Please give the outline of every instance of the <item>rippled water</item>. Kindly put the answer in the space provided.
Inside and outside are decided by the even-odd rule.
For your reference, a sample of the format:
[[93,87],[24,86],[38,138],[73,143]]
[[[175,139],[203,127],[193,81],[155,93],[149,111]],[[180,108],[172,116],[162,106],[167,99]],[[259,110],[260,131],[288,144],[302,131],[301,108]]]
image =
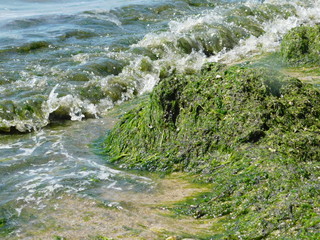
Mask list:
[[[106,117],[102,119],[93,119],[85,121],[70,123],[62,122],[36,132],[24,135],[6,135],[1,137],[0,152],[1,150],[0,167],[0,220],[5,221],[6,225],[0,227],[0,239],[3,233],[19,231],[19,227],[25,224],[25,216],[30,208],[40,210],[48,207],[46,202],[51,199],[57,199],[66,195],[75,195],[104,202],[106,204],[116,204],[109,200],[112,196],[107,193],[109,189],[113,191],[127,191],[132,192],[151,191],[154,187],[153,182],[148,178],[127,173],[106,166],[104,158],[93,151],[92,143],[105,134],[106,130],[112,128],[115,118]],[[100,196],[102,188],[105,196]]]
[[[115,106],[151,90],[161,79],[175,72],[188,74],[199,70],[204,63],[210,61],[220,61],[229,63],[257,55],[277,50],[283,34],[292,28],[301,24],[315,24],[320,22],[320,0],[293,1],[279,0],[254,1],[198,0],[124,0],[118,1],[102,0],[12,0],[0,4],[0,191],[0,212],[6,219],[21,212],[26,205],[30,204],[37,208],[45,207],[41,199],[52,197],[59,193],[77,193],[90,196],[99,191],[99,184],[124,190],[151,186],[150,180],[123,173],[106,167],[102,158],[92,152],[88,146],[93,140],[104,134],[106,129],[111,127],[107,111]],[[62,120],[60,125],[47,125]],[[19,132],[31,132],[27,134],[19,134]],[[2,226],[0,214],[0,230]]]
[[2,6],[1,11],[5,13],[0,23],[1,30],[0,43],[0,131],[5,132],[16,130],[23,132],[45,127],[52,119],[63,119],[80,120],[84,118],[96,118],[115,105],[148,91],[162,78],[176,72],[192,72],[198,70],[204,62],[221,60],[229,62],[252,55],[275,50],[283,34],[291,28],[305,22],[313,24],[319,20],[319,1],[263,1],[218,1],[214,0],[136,1],[121,1],[114,3],[105,0],[85,1],[22,1],[14,0],[11,7]]

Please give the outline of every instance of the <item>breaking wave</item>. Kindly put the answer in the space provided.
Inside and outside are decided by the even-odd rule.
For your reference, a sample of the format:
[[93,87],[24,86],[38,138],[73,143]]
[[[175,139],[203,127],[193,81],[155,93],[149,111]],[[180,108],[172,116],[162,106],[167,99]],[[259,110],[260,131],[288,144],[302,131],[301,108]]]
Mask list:
[[[104,10],[89,10],[74,14],[27,17],[6,22],[4,26],[7,30],[1,39],[0,90],[0,131],[7,132],[16,130],[23,132],[39,129],[47,125],[54,119],[80,120],[84,118],[97,118],[116,105],[149,91],[162,79],[176,72],[187,74],[197,72],[204,63],[215,61],[229,63],[253,56],[277,50],[283,35],[292,28],[301,24],[319,24],[319,1],[211,1],[181,0],[143,5],[139,4]],[[11,32],[17,32],[14,37]]]

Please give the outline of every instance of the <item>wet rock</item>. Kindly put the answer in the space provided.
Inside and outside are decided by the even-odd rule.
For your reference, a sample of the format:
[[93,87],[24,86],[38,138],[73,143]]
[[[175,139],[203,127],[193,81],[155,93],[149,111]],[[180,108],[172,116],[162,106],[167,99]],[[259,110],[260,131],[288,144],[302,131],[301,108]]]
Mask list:
[[103,59],[99,59],[94,62],[88,63],[83,66],[83,70],[86,71],[92,72],[98,75],[104,76],[114,74],[112,75],[116,75],[119,74],[122,70],[125,64],[123,62],[112,59],[107,59],[101,58]]

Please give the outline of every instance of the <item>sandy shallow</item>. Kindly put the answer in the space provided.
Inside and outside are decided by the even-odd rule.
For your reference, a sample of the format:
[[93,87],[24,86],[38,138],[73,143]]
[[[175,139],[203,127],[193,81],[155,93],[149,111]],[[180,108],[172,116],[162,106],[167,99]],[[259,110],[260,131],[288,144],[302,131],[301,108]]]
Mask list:
[[181,175],[175,174],[168,177],[156,180],[158,185],[154,191],[145,193],[137,193],[109,190],[101,194],[106,194],[111,203],[107,204],[103,204],[98,201],[85,199],[74,196],[65,196],[52,202],[47,209],[39,212],[33,221],[26,225],[21,231],[18,239],[70,239],[74,240],[81,239],[104,239],[102,237],[113,239],[181,239],[174,236],[202,235],[210,232],[211,220],[200,220],[189,217],[174,216],[168,209],[174,203],[201,192],[208,190],[208,186],[201,186],[190,183],[182,178]]

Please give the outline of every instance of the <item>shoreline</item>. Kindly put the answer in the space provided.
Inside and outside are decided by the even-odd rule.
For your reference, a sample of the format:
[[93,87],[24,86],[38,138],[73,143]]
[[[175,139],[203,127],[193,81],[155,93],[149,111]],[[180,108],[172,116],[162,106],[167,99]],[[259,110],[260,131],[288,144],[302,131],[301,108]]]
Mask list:
[[[41,213],[38,221],[33,220],[30,226],[22,227],[20,236],[8,238],[11,239],[41,239],[45,240],[60,239],[74,240],[81,239],[100,240],[123,239],[199,239],[194,237],[201,235],[207,235],[213,230],[210,230],[211,220],[199,220],[191,217],[177,216],[173,215],[169,209],[175,204],[188,198],[192,198],[201,192],[208,191],[208,186],[193,184],[184,179],[187,177],[180,174],[174,174],[163,178],[156,177],[156,182],[157,186],[153,192],[123,192],[109,189],[103,194],[107,194],[108,202],[86,199],[80,197],[67,195],[55,200],[50,200],[51,205]],[[31,209],[30,215],[34,214]]]

